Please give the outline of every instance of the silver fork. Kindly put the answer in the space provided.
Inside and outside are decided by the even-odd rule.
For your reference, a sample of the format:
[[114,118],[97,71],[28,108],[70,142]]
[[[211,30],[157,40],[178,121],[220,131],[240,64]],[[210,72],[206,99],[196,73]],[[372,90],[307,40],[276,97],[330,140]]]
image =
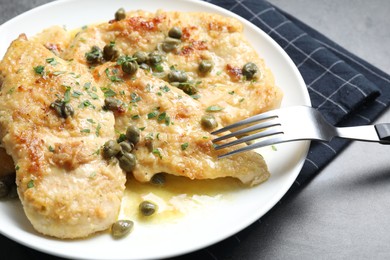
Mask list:
[[[213,141],[215,149],[219,150],[228,147],[242,143],[247,143],[256,139],[261,139],[254,143],[219,156],[221,158],[238,153],[266,146],[290,141],[305,140],[330,141],[334,137],[356,140],[374,142],[378,142],[382,144],[390,144],[390,123],[349,127],[335,127],[326,121],[319,111],[307,106],[293,106],[270,111],[248,118],[213,132],[211,133],[216,135],[237,128],[238,130],[216,138]],[[233,137],[239,137],[229,142],[219,143]]]

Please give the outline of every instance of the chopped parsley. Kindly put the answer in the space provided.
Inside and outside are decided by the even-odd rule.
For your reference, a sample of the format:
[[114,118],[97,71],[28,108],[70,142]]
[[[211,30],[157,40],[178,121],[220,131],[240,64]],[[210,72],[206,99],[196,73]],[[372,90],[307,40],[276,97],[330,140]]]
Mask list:
[[217,112],[223,110],[223,108],[217,105],[214,105],[210,106],[206,108],[206,112]]
[[79,108],[92,107],[94,110],[95,106],[88,100],[84,100],[86,101],[81,102],[79,106],[78,106]]
[[121,133],[118,138],[117,141],[119,143],[123,141],[127,140],[127,138],[125,134]]
[[41,65],[39,65],[33,68],[36,74],[42,75],[42,76],[44,75],[44,71],[45,67]]
[[35,186],[34,181],[35,180],[30,180],[27,184],[27,188],[33,188]]
[[101,126],[99,122],[98,125],[97,125],[95,133],[98,138],[100,136],[100,132]]
[[66,90],[64,94],[64,100],[62,100],[66,103],[69,103],[70,101],[71,94],[70,93],[71,87],[67,86],[66,85]]
[[131,93],[130,96],[131,98],[130,102],[132,103],[136,103],[142,100],[140,96],[139,95],[135,93]]
[[121,82],[124,80],[122,79],[121,78],[117,76],[118,70],[116,69],[111,70],[111,74],[110,71],[107,67],[105,71],[106,76],[110,79],[111,82]]
[[166,86],[160,87],[161,92],[162,91],[165,92],[165,93],[170,91],[170,88],[169,87],[165,85]]
[[153,111],[147,114],[147,118],[150,119],[154,118],[159,114],[158,111]]
[[156,148],[158,149],[154,149],[153,148],[152,153],[156,155],[161,159],[162,159],[162,155],[161,154],[160,149]]
[[91,87],[91,82],[86,82],[83,87],[86,91],[87,90]]
[[162,112],[164,113],[159,114],[157,120],[157,121],[161,122],[159,121],[165,120],[167,116],[166,112]]
[[95,100],[99,98],[97,94],[93,92],[89,91],[87,91],[88,95],[93,99]]
[[83,96],[83,93],[79,91],[75,90],[74,92],[73,90],[72,97],[73,97],[77,98],[81,96],[82,94]]
[[103,92],[105,97],[112,97],[116,95],[116,92],[109,88],[102,87],[104,88],[101,88]]
[[80,132],[83,133],[90,133],[90,129],[81,129]]
[[47,57],[46,62],[53,66],[57,65],[58,63],[54,57],[50,58],[48,58]]
[[181,150],[183,150],[183,151],[187,149],[189,145],[187,141],[186,143],[181,144]]

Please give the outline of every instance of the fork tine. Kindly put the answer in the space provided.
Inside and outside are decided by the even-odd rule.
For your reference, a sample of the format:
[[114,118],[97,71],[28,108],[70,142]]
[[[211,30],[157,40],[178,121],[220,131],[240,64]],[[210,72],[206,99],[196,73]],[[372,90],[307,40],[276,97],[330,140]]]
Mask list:
[[218,156],[219,159],[233,155],[239,153],[255,149],[270,145],[272,145],[289,141],[283,136],[275,136],[277,137],[273,137],[265,139],[250,145],[240,148]]
[[243,135],[247,133],[266,128],[278,125],[280,125],[280,122],[277,117],[274,117],[269,120],[244,128],[216,138],[213,141],[214,143],[217,142],[233,137]]
[[[280,126],[276,126],[269,129],[267,129],[259,133],[258,133],[240,138],[228,143],[226,143],[219,145],[217,145],[213,148],[217,150],[221,149],[235,145],[250,141],[261,138],[265,137],[279,134],[283,133],[283,132]],[[215,140],[212,141],[215,142]]]
[[269,111],[267,112],[253,116],[232,124],[220,129],[210,133],[215,135],[220,133],[225,132],[231,129],[239,127],[243,125],[252,123],[263,120],[272,118],[277,117],[276,111]]

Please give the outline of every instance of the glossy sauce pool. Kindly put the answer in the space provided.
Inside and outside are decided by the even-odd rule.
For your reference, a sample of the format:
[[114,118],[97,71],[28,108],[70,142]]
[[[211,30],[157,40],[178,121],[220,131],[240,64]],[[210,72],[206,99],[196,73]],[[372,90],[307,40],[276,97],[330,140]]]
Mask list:
[[[195,210],[200,208],[209,206],[213,203],[229,199],[229,193],[236,190],[246,188],[239,180],[231,178],[223,178],[212,180],[191,180],[184,177],[174,176],[166,174],[164,184],[142,183],[138,182],[132,176],[128,176],[126,186],[125,194],[122,203],[119,219],[128,219],[137,222],[159,223],[176,221]],[[139,204],[146,200],[150,201],[158,206],[157,211],[151,216],[146,217],[139,213]]]

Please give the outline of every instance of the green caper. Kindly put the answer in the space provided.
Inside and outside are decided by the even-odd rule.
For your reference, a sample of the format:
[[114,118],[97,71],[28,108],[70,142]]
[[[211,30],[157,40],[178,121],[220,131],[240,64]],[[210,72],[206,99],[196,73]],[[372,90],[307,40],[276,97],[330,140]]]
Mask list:
[[211,130],[217,127],[218,125],[218,123],[213,115],[210,115],[206,114],[208,115],[203,115],[201,119],[201,124],[203,128],[207,130]]
[[69,104],[59,99],[58,99],[50,104],[50,108],[54,109],[56,111],[57,115],[61,117],[66,119],[67,118],[74,115],[74,111],[73,107]]
[[253,79],[255,75],[258,71],[258,69],[257,65],[251,62],[248,62],[243,66],[242,71],[243,75],[249,80]]
[[103,56],[104,60],[108,61],[112,61],[119,57],[119,52],[115,47],[115,43],[111,42],[111,43],[104,46],[103,51]]
[[9,192],[9,190],[10,190],[8,185],[3,181],[0,181],[0,198],[3,198],[7,196]]
[[103,53],[101,49],[97,46],[92,46],[90,51],[86,53],[85,52],[85,56],[87,63],[92,64],[101,62],[103,59]]
[[134,53],[133,56],[136,60],[136,61],[139,65],[143,63],[146,63],[148,59],[148,55],[144,52],[140,51],[138,51]]
[[140,138],[140,131],[137,127],[133,125],[129,125],[126,130],[126,136],[129,142],[135,145],[139,142]]
[[103,151],[103,157],[107,159],[110,159],[118,154],[121,150],[121,148],[119,144],[114,140],[108,140],[103,146],[102,153]]
[[170,52],[176,49],[181,42],[180,40],[175,38],[169,37],[167,37],[161,45],[162,50],[165,52]]
[[165,184],[166,180],[164,173],[159,173],[155,174],[151,179],[150,182],[153,184],[157,185],[161,185]]
[[189,95],[195,95],[199,91],[196,85],[197,84],[195,84],[191,82],[170,82],[171,85],[176,87],[180,89],[184,92]]
[[204,73],[204,74],[210,72],[212,70],[213,66],[213,62],[208,60],[202,60],[199,64],[198,68],[199,72]]
[[119,143],[119,144],[121,148],[122,153],[129,153],[133,150],[134,146],[135,145],[127,141],[123,141]]
[[188,77],[185,71],[179,70],[171,70],[168,75],[168,78],[169,82],[180,82],[178,83],[184,82],[188,80]]
[[119,165],[122,169],[123,170],[127,172],[130,172],[135,168],[136,164],[136,158],[134,154],[125,152],[122,152],[118,159],[119,161]]
[[143,201],[139,206],[140,213],[144,216],[150,216],[154,214],[157,210],[157,205],[152,202],[148,201]]
[[132,230],[134,226],[134,222],[130,220],[117,220],[111,227],[111,233],[114,238],[121,238],[129,234]]
[[126,18],[126,13],[124,9],[125,8],[121,8],[117,10],[115,14],[115,20],[118,21],[122,20]]
[[135,74],[138,69],[138,63],[133,60],[125,60],[121,65],[122,70],[127,74],[131,75]]
[[104,99],[105,106],[104,104],[104,109],[112,111],[118,111],[122,108],[123,104],[124,103],[120,100],[116,99],[112,97],[108,97]]
[[156,52],[151,52],[148,56],[148,61],[150,65],[155,66],[158,64],[160,64],[162,61],[162,57],[161,53],[154,51]]
[[180,27],[177,27],[175,26],[171,28],[168,33],[168,36],[173,38],[180,39],[182,36],[182,31]]

